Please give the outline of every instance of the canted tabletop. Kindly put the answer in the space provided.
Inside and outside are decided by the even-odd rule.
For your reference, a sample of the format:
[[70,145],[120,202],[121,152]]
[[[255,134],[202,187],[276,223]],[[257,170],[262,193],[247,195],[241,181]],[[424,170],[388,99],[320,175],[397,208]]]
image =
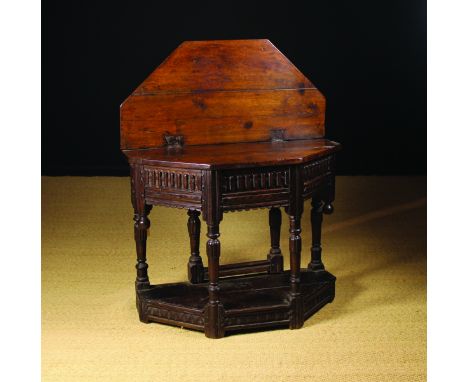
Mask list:
[[304,140],[269,142],[239,143],[216,145],[200,145],[176,147],[169,147],[135,150],[123,150],[124,154],[131,160],[138,159],[145,163],[161,165],[171,167],[177,167],[207,169],[235,168],[244,167],[297,164],[304,163],[335,152],[341,148],[340,144],[326,139],[314,139],[310,140]]

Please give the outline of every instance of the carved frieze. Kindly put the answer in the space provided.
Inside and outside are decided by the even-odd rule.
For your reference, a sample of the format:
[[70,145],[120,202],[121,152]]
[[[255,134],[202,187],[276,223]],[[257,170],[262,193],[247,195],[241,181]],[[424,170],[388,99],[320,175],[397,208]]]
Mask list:
[[226,211],[230,211],[243,209],[277,207],[286,206],[288,202],[289,182],[289,168],[281,167],[268,167],[262,168],[235,170],[224,171],[222,175],[222,208]]
[[201,192],[202,182],[202,175],[201,171],[185,169],[161,168],[150,166],[145,166],[144,170],[145,174],[145,186],[149,188],[162,189],[169,189],[190,192]]
[[144,166],[145,199],[149,203],[162,205],[172,207],[201,209],[202,185],[202,172],[198,170],[158,167],[152,166]]
[[257,169],[252,170],[232,171],[227,171],[223,174],[222,183],[222,190],[224,194],[231,193],[254,191],[268,190],[280,188],[284,188],[287,189],[289,184],[289,169],[267,169],[264,171]]
[[331,155],[306,164],[302,168],[304,185],[303,192],[303,197],[305,198],[310,197],[313,192],[318,188],[328,184],[326,177],[327,178],[334,178],[334,157],[335,156]]
[[147,308],[147,314],[152,317],[165,319],[173,321],[195,325],[202,327],[204,324],[204,320],[202,316],[191,313],[185,312],[180,312],[160,307],[155,307],[151,306]]
[[275,310],[270,311],[256,312],[249,314],[236,315],[225,317],[224,324],[226,329],[237,326],[243,326],[251,324],[267,323],[276,322],[288,322],[289,318],[289,309],[281,311]]
[[329,302],[333,301],[334,297],[335,289],[334,284],[324,284],[321,288],[317,290],[312,293],[305,293],[303,302],[304,306],[304,316],[308,317],[318,310],[324,305]]

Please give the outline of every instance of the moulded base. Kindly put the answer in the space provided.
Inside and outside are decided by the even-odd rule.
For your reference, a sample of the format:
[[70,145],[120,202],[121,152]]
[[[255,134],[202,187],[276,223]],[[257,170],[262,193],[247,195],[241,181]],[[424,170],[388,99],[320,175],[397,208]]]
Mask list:
[[[216,332],[221,334],[215,337],[222,337],[224,332],[291,326],[293,318],[301,311],[304,321],[325,305],[333,301],[335,293],[335,277],[327,271],[314,271],[301,269],[301,306],[291,303],[289,271],[277,274],[248,275],[222,279],[219,280],[220,292],[219,319],[217,325],[221,325]],[[205,307],[208,302],[208,283],[196,284],[184,282],[170,284],[152,285],[147,289],[137,291],[137,304],[141,321],[163,323],[208,332],[212,324],[209,319]]]

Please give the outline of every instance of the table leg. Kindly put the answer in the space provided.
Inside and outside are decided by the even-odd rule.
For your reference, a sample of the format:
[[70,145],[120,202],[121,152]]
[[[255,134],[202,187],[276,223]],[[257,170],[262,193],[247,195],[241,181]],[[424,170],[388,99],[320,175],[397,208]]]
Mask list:
[[290,274],[290,281],[291,287],[290,294],[291,310],[290,329],[296,329],[301,328],[304,322],[303,305],[303,301],[301,293],[301,289],[300,278],[301,272],[300,268],[301,264],[301,250],[302,244],[301,235],[301,218],[303,211],[303,198],[302,194],[303,188],[303,182],[302,173],[299,168],[294,168],[291,172],[291,181],[290,201],[286,211],[289,216],[289,228]]
[[270,231],[271,247],[269,253],[267,257],[270,262],[270,266],[269,273],[279,273],[283,271],[283,258],[280,246],[281,215],[280,208],[272,207],[269,211],[269,221]]
[[302,299],[300,287],[300,275],[301,253],[302,242],[300,234],[301,232],[301,215],[289,215],[290,227],[289,245],[290,255],[290,274],[291,290],[290,294],[291,300],[292,316],[290,324],[290,328],[293,329],[302,328],[304,320]]
[[147,271],[148,265],[146,261],[146,253],[147,233],[150,226],[150,221],[147,217],[152,207],[153,206],[146,205],[143,212],[135,212],[134,219],[135,223],[134,226],[134,236],[136,245],[137,257],[137,265],[136,263],[137,275],[135,285],[137,290],[148,288],[150,284]]
[[150,284],[147,271],[148,265],[146,262],[146,251],[147,233],[150,226],[150,220],[148,219],[148,215],[152,208],[152,206],[145,203],[144,190],[143,167],[137,163],[133,163],[131,166],[131,199],[134,210],[134,237],[136,245],[137,259],[136,269],[137,273],[135,284],[137,290],[148,288]]
[[190,241],[191,255],[188,262],[188,278],[191,283],[202,283],[204,279],[204,271],[202,259],[200,255],[199,249],[200,237],[200,221],[199,217],[200,213],[199,211],[189,209],[188,214],[189,218],[187,224]]
[[205,307],[204,315],[205,329],[205,335],[210,338],[219,338],[224,336],[224,309],[220,300],[218,280],[219,278],[219,258],[220,256],[219,225],[222,219],[221,196],[220,184],[221,186],[220,172],[211,170],[206,170],[203,174],[203,199],[202,206],[203,218],[206,222],[207,226],[207,239],[206,248],[208,260],[208,275],[209,283],[208,288],[209,300]]
[[333,208],[332,203],[328,201],[324,203],[320,198],[313,198],[312,201],[311,217],[312,235],[311,260],[308,265],[308,269],[314,271],[320,271],[325,269],[322,259],[321,234],[321,230],[323,218],[323,213],[327,214],[331,214],[333,212]]
[[205,309],[205,335],[210,338],[219,338],[224,336],[223,323],[223,308],[219,298],[219,284],[218,286],[219,272],[220,242],[218,239],[219,235],[219,224],[214,225],[208,225],[208,231],[207,233],[208,239],[206,247],[208,258],[208,264],[209,286],[208,285],[209,299],[208,303]]

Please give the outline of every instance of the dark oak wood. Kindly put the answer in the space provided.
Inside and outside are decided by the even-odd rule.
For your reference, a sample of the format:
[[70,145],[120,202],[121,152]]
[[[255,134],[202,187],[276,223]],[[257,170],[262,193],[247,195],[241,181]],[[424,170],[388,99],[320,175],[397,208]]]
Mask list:
[[[223,324],[225,332],[236,332],[240,330],[282,327],[289,327],[291,320],[290,287],[290,272],[286,271],[278,274],[241,276],[220,280],[219,286],[224,308],[224,317]],[[209,283],[193,284],[181,282],[172,284],[153,285],[139,293],[142,313],[149,321],[161,323],[203,331],[206,331],[206,303],[209,293]],[[301,287],[304,298],[302,302],[304,319],[308,318],[325,305],[333,301],[335,294],[335,277],[326,271],[319,273],[308,271],[304,269],[300,273]]]
[[[244,274],[269,272],[272,264],[270,260],[268,259],[266,260],[251,261],[232,264],[225,264],[219,266],[219,277],[224,277]],[[205,280],[208,280],[208,268],[205,268]]]
[[[288,326],[293,330],[302,327],[305,320],[334,298],[335,277],[326,271],[322,261],[321,226],[323,213],[332,213],[335,188],[335,155],[341,145],[324,138],[325,99],[311,82],[306,78],[267,40],[234,40],[223,41],[185,42],[174,51],[121,106],[121,148],[131,165],[131,182],[137,262],[137,306],[141,321],[165,323],[203,331],[208,338],[221,338],[227,333],[245,329]],[[187,209],[190,255],[187,267],[189,283],[151,285],[148,276],[146,257],[147,232],[150,226],[148,215],[153,205]],[[221,264],[220,226],[225,212],[269,208],[270,246],[266,259],[234,264]],[[301,220],[304,202],[312,198],[312,237],[311,260],[307,269],[301,269]],[[284,271],[280,240],[282,218],[280,208],[285,208],[289,223],[290,271]],[[207,226],[206,251],[209,265],[205,268],[199,250],[201,224],[200,214]]]
[[269,272],[272,273],[279,273],[283,271],[283,258],[282,253],[280,247],[280,234],[282,218],[280,208],[272,207],[269,211],[269,217],[270,235],[271,247],[269,253],[267,257],[270,263]]
[[295,166],[290,169],[291,173],[290,200],[286,210],[289,216],[289,230],[290,234],[289,239],[290,263],[290,278],[291,286],[290,297],[292,309],[290,328],[295,329],[302,327],[304,321],[303,310],[303,305],[300,280],[301,251],[302,247],[301,230],[301,218],[303,211],[303,173],[300,167]]
[[311,217],[312,237],[311,257],[311,261],[308,266],[309,269],[316,271],[324,269],[324,265],[321,258],[321,254],[322,250],[321,245],[321,229],[323,218],[323,202],[319,199],[314,198],[312,201]]
[[200,239],[200,229],[201,225],[199,217],[200,212],[195,210],[189,209],[188,214],[189,218],[187,223],[188,233],[189,231],[190,245],[191,253],[188,264],[188,278],[190,282],[195,283],[199,283],[203,282],[204,278],[204,269],[202,259],[200,255],[199,249]]
[[152,206],[145,203],[144,194],[144,187],[143,170],[141,166],[136,165],[132,166],[131,181],[131,189],[132,203],[134,210],[134,236],[136,245],[137,259],[136,269],[137,269],[136,289],[138,290],[149,286],[149,280],[147,270],[148,266],[146,262],[146,250],[147,232],[150,226],[150,222],[148,216]]

